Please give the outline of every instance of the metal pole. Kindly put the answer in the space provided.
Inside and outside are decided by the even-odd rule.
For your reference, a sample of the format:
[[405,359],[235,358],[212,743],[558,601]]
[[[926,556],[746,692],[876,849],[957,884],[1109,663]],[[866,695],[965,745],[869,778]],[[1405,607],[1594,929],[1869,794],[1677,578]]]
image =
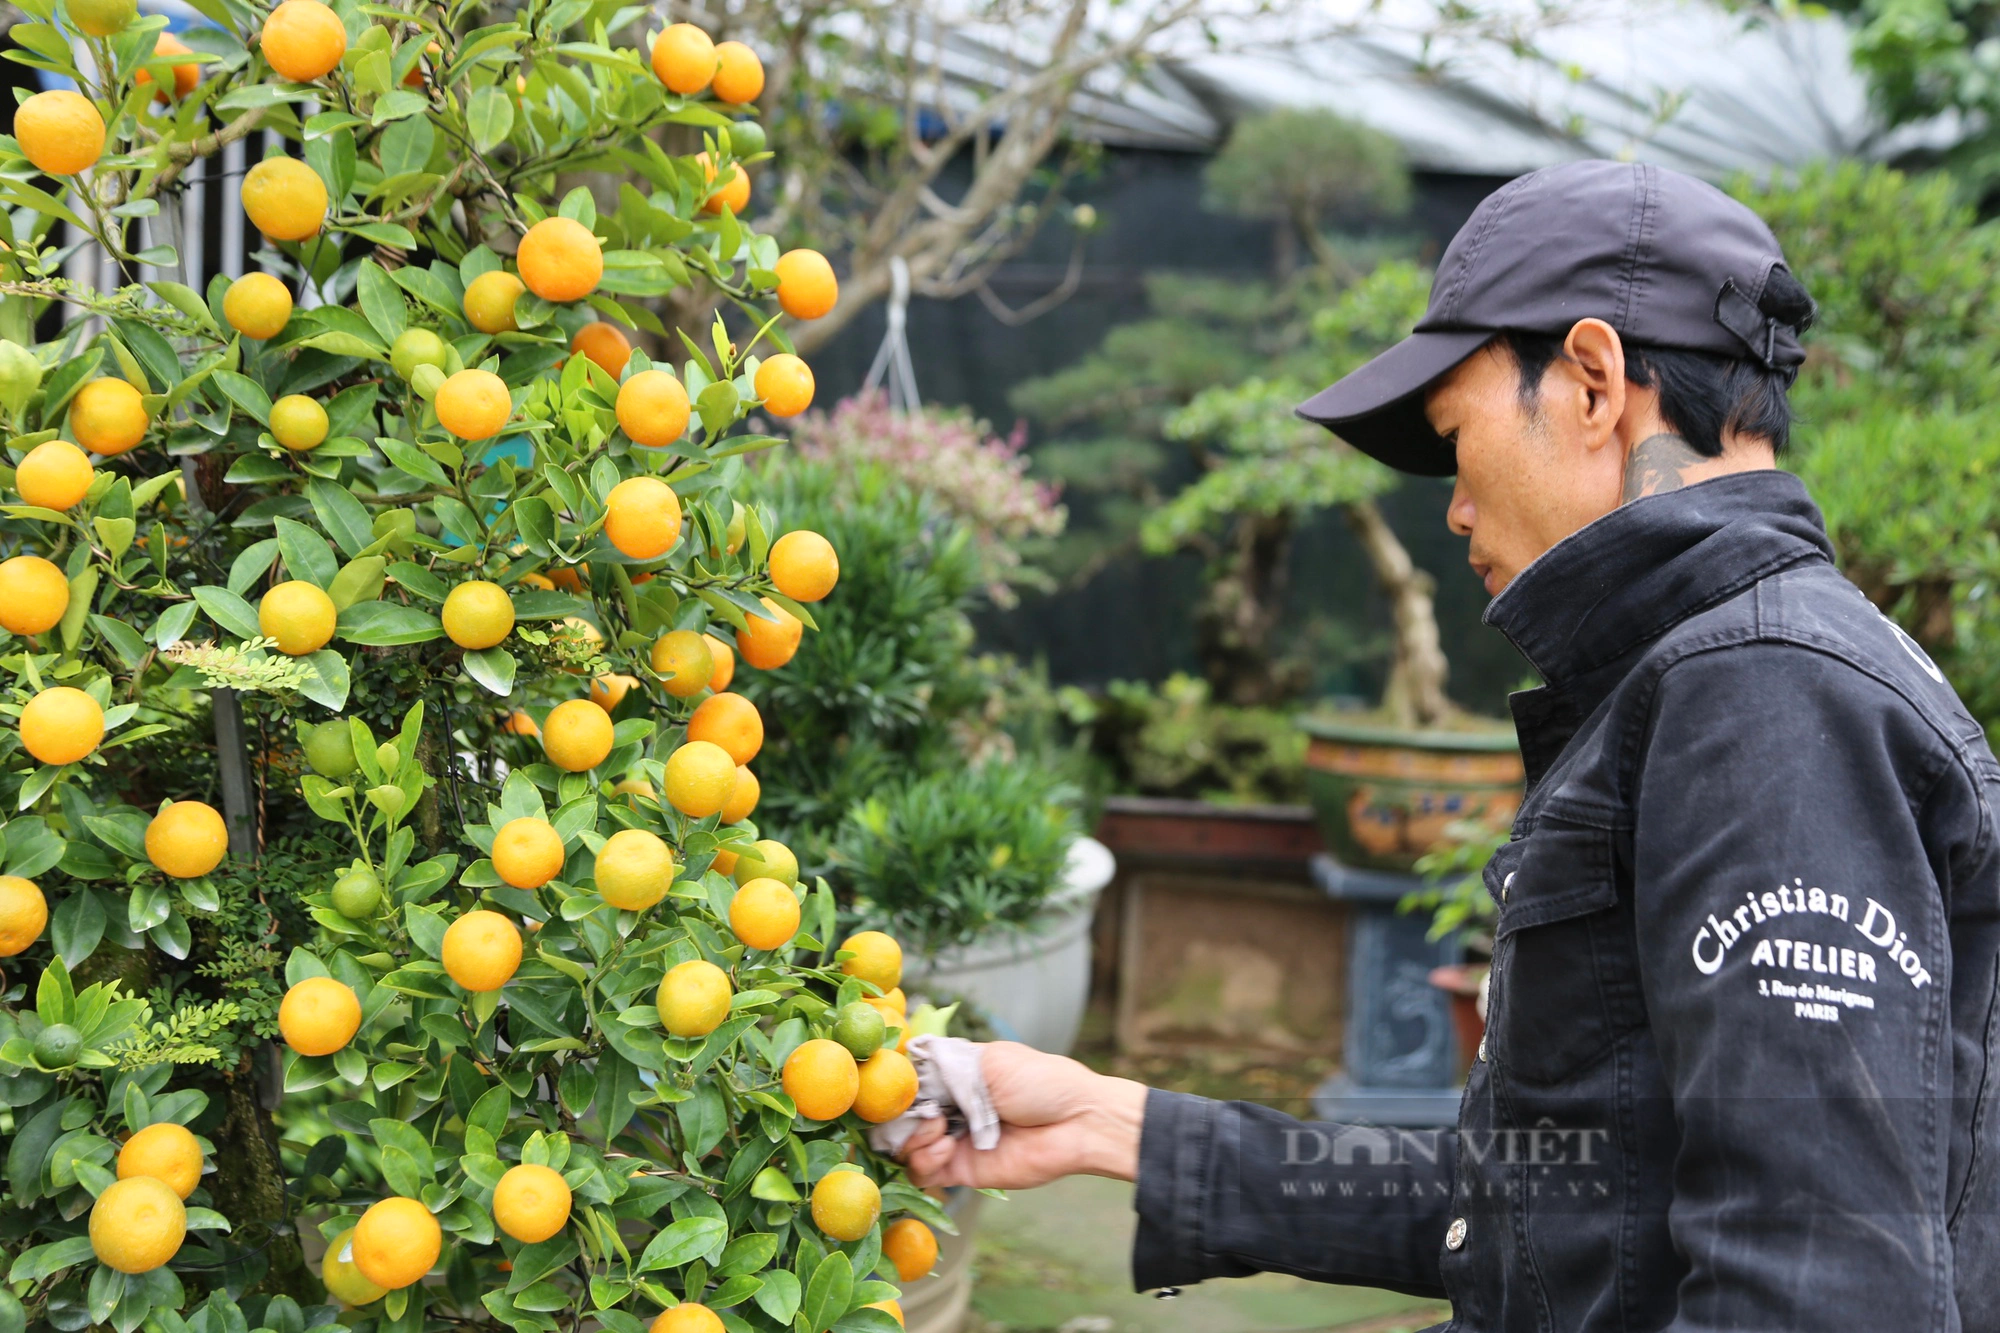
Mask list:
[[256,863],[258,850],[255,787],[248,759],[246,734],[240,699],[236,691],[224,687],[211,691],[224,818],[228,832],[231,855],[240,863]]
[[[258,858],[258,835],[255,784],[248,757],[247,735],[238,691],[217,687],[211,693],[223,811],[232,856],[241,863],[254,864]],[[204,514],[208,509],[201,492],[195,457],[186,455],[181,459],[189,506]]]

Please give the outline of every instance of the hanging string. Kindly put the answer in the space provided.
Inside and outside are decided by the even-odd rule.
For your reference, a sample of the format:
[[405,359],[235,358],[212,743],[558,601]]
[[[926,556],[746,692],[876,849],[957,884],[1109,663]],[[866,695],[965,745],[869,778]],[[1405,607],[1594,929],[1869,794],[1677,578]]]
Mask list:
[[891,257],[892,291],[888,307],[885,337],[864,382],[864,390],[872,390],[882,387],[886,376],[887,395],[890,406],[908,412],[919,411],[920,404],[907,335],[907,316],[910,293],[910,275],[906,261],[899,255]]

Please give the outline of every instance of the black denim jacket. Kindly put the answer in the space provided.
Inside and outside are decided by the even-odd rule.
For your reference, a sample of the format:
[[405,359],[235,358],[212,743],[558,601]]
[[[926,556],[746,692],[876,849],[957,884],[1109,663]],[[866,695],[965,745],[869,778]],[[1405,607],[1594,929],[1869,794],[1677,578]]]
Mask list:
[[1498,908],[1487,1043],[1468,1080],[1457,1130],[1419,1133],[1303,1123],[1257,1106],[1150,1093],[1142,1138],[1134,1280],[1141,1289],[1268,1270],[1449,1298],[1463,1333],[1700,1330],[1898,1333],[2000,1329],[2000,1185],[1992,1111],[2000,1026],[2000,860],[1992,802],[2000,774],[1984,737],[1928,657],[1835,570],[1819,513],[1795,477],[1758,471],[1627,504],[1558,545],[1517,578],[1487,612],[1549,682],[1512,700],[1530,781],[1517,824],[1485,874]]

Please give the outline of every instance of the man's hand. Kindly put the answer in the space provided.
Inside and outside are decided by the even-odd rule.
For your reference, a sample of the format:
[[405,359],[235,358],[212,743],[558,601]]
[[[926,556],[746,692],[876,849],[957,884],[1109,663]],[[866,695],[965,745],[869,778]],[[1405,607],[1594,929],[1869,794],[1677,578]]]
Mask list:
[[959,1185],[1006,1189],[1031,1188],[1071,1174],[1095,1174],[1128,1181],[1136,1178],[1146,1090],[1140,1083],[1097,1074],[1078,1062],[1010,1041],[982,1045],[982,1071],[1002,1126],[1000,1142],[993,1150],[976,1150],[967,1139],[945,1137],[942,1119],[925,1122],[907,1144],[902,1157],[919,1187]]

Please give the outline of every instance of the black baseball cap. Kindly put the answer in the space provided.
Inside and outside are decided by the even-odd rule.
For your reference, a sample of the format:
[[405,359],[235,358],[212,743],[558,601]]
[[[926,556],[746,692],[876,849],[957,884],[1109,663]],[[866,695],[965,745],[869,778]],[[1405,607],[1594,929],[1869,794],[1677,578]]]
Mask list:
[[1455,450],[1432,430],[1423,412],[1425,389],[1504,331],[1563,336],[1582,318],[1602,318],[1630,343],[1730,356],[1794,374],[1805,355],[1798,336],[1811,321],[1809,300],[1786,268],[1778,241],[1756,212],[1709,184],[1659,166],[1583,160],[1535,171],[1511,181],[1483,201],[1447,247],[1438,267],[1426,313],[1410,336],[1299,406],[1298,413],[1393,468],[1418,475],[1445,476],[1456,472]]

